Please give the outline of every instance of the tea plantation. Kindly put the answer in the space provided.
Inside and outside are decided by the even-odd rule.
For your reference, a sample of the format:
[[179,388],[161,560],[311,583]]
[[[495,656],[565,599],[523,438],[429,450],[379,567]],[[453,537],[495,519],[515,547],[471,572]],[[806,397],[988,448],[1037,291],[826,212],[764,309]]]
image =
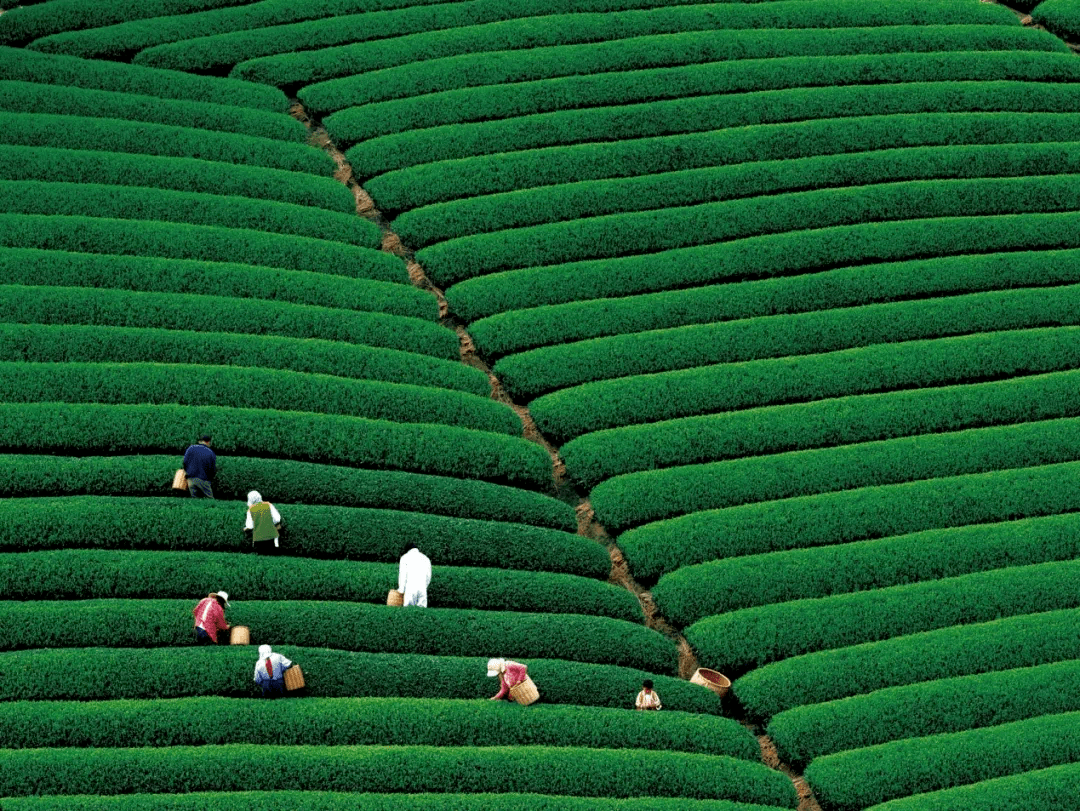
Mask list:
[[[0,0],[0,463],[0,802],[5,810],[451,809],[940,811],[1072,809],[1080,766],[1080,64],[1066,40],[1080,40],[1080,1],[895,0]],[[195,646],[191,607],[218,588],[229,591],[228,623],[250,627],[252,645]],[[435,565],[426,609],[385,606],[405,542],[416,542]],[[178,497],[169,484],[185,449],[205,433],[219,456],[213,500]],[[262,643],[303,666],[303,694],[267,701],[251,678]],[[282,555],[256,556],[242,530],[248,490],[274,503],[283,517]],[[542,697],[536,705],[490,702],[489,656],[525,661]],[[700,664],[735,680],[727,699],[686,680]],[[663,711],[633,711],[643,679],[654,680]]]

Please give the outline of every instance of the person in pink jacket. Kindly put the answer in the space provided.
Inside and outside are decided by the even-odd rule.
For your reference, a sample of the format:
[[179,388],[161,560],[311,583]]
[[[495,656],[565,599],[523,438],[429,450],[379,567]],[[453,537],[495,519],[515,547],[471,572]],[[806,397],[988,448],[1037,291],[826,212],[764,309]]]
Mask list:
[[488,677],[500,677],[500,692],[490,700],[510,699],[510,688],[525,681],[527,674],[527,666],[523,664],[496,658],[488,660],[487,669]]
[[194,630],[197,644],[218,644],[218,631],[230,631],[230,625],[225,622],[224,608],[228,606],[228,594],[223,591],[210,594],[199,602],[193,610],[195,625]]

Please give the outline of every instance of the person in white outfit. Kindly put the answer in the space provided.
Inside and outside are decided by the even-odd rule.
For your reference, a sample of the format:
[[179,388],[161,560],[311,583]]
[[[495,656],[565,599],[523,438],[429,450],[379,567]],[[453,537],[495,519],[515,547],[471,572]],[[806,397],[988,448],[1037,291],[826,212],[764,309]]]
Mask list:
[[259,658],[255,666],[254,675],[254,681],[261,687],[263,696],[273,697],[284,693],[284,671],[293,665],[291,661],[279,654],[273,653],[270,645],[262,645],[259,649]]
[[430,583],[432,570],[430,559],[421,552],[413,542],[406,546],[406,550],[400,559],[399,571],[398,590],[403,594],[405,606],[427,607],[427,588]]

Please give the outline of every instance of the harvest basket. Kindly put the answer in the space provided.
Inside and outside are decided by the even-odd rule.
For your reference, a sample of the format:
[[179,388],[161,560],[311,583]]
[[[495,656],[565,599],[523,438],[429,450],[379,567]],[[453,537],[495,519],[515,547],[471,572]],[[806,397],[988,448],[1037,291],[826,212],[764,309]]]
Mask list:
[[250,632],[248,626],[232,626],[230,634],[230,645],[250,645]]
[[173,478],[171,487],[175,490],[188,492],[188,485],[185,470],[182,468],[176,471]]
[[731,685],[730,680],[722,674],[717,671],[705,668],[698,668],[690,679],[692,683],[706,687],[722,698],[727,693]]
[[402,592],[393,589],[388,592],[386,600],[386,605],[389,606],[400,607],[404,605],[404,596]]
[[530,677],[526,675],[525,680],[518,684],[511,686],[509,690],[511,698],[522,706],[527,706],[536,702],[539,698],[539,692],[535,684]]
[[285,689],[288,691],[294,691],[303,688],[305,685],[304,677],[299,665],[294,665],[284,671],[284,677]]

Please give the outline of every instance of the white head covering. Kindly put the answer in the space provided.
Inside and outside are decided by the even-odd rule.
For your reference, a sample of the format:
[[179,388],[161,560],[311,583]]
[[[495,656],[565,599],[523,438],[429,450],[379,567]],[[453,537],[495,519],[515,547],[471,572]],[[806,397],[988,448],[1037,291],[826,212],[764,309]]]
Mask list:
[[216,594],[221,597],[224,602],[226,606],[229,606],[228,597],[228,593],[224,591],[218,591]]
[[255,504],[262,502],[262,497],[258,492],[253,490],[248,493],[247,498],[247,503],[249,508]]
[[272,652],[271,646],[267,645],[261,645],[258,652],[260,659],[264,659],[270,656]]
[[505,667],[505,659],[497,658],[488,659],[487,668],[487,677],[493,677],[497,676],[502,672]]

